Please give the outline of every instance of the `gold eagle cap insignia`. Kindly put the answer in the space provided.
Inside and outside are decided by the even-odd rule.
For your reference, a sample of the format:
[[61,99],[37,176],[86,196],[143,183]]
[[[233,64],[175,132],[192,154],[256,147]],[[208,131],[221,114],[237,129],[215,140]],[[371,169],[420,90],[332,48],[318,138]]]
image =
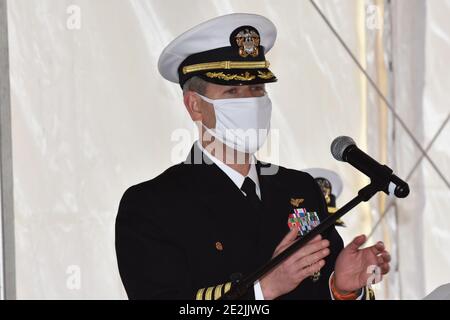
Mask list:
[[240,31],[236,36],[236,42],[239,48],[239,55],[244,58],[247,58],[248,56],[255,57],[259,56],[260,36],[255,31],[247,29]]
[[302,198],[291,198],[290,202],[292,206],[296,207],[296,208],[300,207],[298,206],[304,202],[304,199]]

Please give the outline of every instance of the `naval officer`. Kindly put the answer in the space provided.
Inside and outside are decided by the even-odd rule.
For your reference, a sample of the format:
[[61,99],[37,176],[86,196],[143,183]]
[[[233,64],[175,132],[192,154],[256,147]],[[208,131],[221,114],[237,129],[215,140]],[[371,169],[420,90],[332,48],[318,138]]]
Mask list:
[[[237,280],[250,273],[318,225],[328,214],[326,202],[320,188],[308,173],[259,162],[254,156],[264,143],[270,129],[272,105],[265,86],[278,81],[266,57],[275,42],[277,32],[273,23],[263,16],[251,14],[231,14],[207,21],[182,34],[166,47],[159,60],[159,71],[165,79],[180,85],[186,110],[198,127],[200,139],[193,146],[185,161],[169,168],[157,177],[129,188],[122,197],[116,222],[116,250],[120,274],[129,299],[187,299],[210,300],[217,299],[230,290]],[[390,256],[381,242],[363,249],[366,237],[358,236],[345,248],[337,230],[333,227],[314,239],[277,267],[259,279],[247,293],[244,299],[338,299],[343,300],[366,299],[368,294],[366,287],[371,276],[367,271],[370,266],[377,266],[383,275],[389,271]]]

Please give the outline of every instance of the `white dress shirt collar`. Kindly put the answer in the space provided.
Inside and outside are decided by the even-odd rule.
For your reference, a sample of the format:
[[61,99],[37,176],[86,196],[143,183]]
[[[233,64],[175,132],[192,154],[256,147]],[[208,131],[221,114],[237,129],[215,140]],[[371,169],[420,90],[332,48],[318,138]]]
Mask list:
[[[242,186],[246,177],[242,175],[238,172],[230,167],[220,160],[215,157],[205,149],[202,146],[198,140],[197,145],[203,153],[205,153],[207,157],[223,171],[233,182],[240,190]],[[256,187],[256,192],[257,196],[261,199],[260,185],[256,168],[256,160],[253,155],[253,160],[251,163],[249,172],[247,176],[255,183]]]

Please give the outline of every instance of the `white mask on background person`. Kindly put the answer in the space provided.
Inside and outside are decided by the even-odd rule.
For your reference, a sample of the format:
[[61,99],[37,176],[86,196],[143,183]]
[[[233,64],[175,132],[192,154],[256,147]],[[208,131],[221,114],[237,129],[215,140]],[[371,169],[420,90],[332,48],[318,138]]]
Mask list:
[[262,147],[266,140],[270,130],[272,110],[272,103],[267,94],[261,97],[222,99],[212,100],[197,93],[203,100],[213,105],[214,107],[216,119],[216,125],[215,129],[208,128],[202,124],[205,129],[213,136],[231,148],[240,152],[251,154],[255,153]]

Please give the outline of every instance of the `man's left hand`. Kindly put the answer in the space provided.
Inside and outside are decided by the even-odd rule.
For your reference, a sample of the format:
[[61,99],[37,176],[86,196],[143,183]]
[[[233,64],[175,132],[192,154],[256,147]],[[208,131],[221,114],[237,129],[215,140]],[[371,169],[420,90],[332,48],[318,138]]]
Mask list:
[[[340,292],[344,294],[354,292],[372,283],[368,283],[369,278],[377,282],[381,281],[383,275],[388,273],[390,268],[389,263],[391,260],[390,254],[386,251],[383,243],[379,242],[373,246],[362,249],[359,248],[367,241],[365,234],[357,237],[347,246],[343,249],[336,260],[335,269],[335,288]],[[374,268],[380,268],[377,270]]]

